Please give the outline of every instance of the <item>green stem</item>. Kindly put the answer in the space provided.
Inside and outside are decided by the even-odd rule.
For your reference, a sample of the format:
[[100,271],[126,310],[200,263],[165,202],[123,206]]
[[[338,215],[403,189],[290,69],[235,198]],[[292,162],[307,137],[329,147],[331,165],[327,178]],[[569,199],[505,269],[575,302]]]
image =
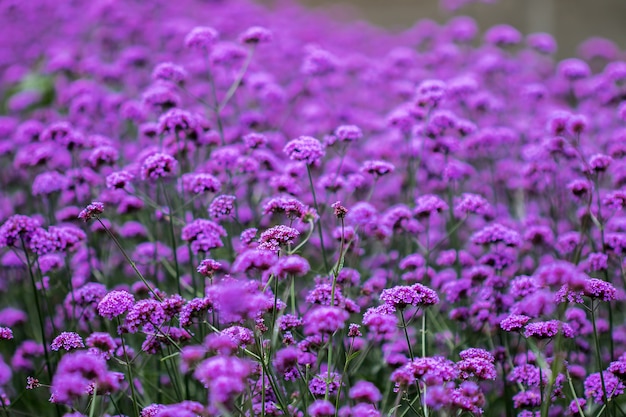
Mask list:
[[148,289],[155,297],[158,301],[162,301],[159,295],[156,293],[148,282],[138,269],[135,264],[123,248],[120,242],[106,226],[98,216],[97,220],[101,225],[109,236],[113,241],[127,261],[131,267]]
[[318,233],[320,241],[321,249],[325,270],[326,271],[330,271],[328,262],[325,251],[325,248],[321,226],[321,214],[317,200],[311,172],[311,169],[309,165],[307,165],[307,172],[310,186],[314,203],[315,208],[319,216],[317,220],[318,229]]
[[[136,417],[139,417],[140,413],[134,386],[134,379],[132,371],[132,366],[129,360],[125,342],[123,334],[120,334],[120,338],[121,342],[128,375],[131,392],[131,396],[133,404],[133,409]],[[118,326],[121,326],[121,323],[119,317],[117,318]]]
[[600,351],[600,343],[597,328],[595,313],[596,305],[594,304],[594,300],[591,300],[591,316],[592,320],[594,341],[596,349],[595,350],[596,358],[599,371],[600,378],[603,392],[602,398],[603,398],[604,405],[608,406],[608,395],[603,374],[603,366]]

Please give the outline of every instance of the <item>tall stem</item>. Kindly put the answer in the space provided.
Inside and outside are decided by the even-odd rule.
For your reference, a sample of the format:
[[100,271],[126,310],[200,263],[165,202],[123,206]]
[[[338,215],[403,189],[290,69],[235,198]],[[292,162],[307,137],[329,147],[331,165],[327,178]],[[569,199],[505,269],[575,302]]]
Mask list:
[[316,196],[315,188],[313,182],[310,166],[307,164],[307,172],[310,186],[314,203],[315,208],[318,214],[317,225],[318,233],[320,241],[321,249],[325,270],[327,272],[330,270],[325,251],[325,247],[323,238],[323,234],[321,228],[321,218],[322,214],[319,209],[319,207]]
[[593,329],[593,333],[595,345],[595,351],[597,363],[598,368],[603,392],[602,395],[603,403],[608,407],[608,395],[604,378],[603,373],[603,367],[600,350],[600,343],[597,329],[596,318],[595,312],[596,306],[593,299],[591,301],[591,314]]

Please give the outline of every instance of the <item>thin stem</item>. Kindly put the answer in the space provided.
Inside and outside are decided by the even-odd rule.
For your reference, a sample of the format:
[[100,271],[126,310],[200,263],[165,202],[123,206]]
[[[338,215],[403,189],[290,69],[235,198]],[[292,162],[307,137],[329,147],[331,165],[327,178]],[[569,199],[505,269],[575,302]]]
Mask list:
[[254,52],[254,45],[250,50],[242,67],[237,75],[236,79],[231,85],[224,98],[221,103],[217,107],[217,113],[219,114],[226,106],[237,90],[243,79],[251,62]]
[[[132,366],[128,356],[123,334],[120,334],[120,339],[128,373],[129,383],[131,391],[131,395],[133,404],[133,409],[136,417],[139,417],[140,413],[139,412],[139,407],[136,396],[134,385],[134,379],[132,371]],[[121,323],[119,317],[117,318],[118,326],[121,326]]]
[[97,220],[101,225],[109,236],[120,250],[122,254],[130,265],[131,267],[151,293],[153,294],[158,301],[162,301],[159,295],[155,292],[151,286],[142,274],[137,268],[135,264],[123,248],[120,242],[106,226],[98,216]]
[[596,321],[595,313],[596,305],[594,305],[594,300],[591,300],[591,309],[590,307],[593,329],[593,333],[595,345],[596,349],[595,350],[597,363],[603,392],[602,395],[604,405],[608,405],[608,401],[607,399],[608,395],[604,378],[603,373],[603,366],[601,357],[600,352],[600,345]]
[[41,307],[39,301],[38,292],[35,277],[32,271],[32,265],[28,251],[24,242],[23,238],[21,238],[22,246],[26,257],[29,274],[31,281],[36,308],[38,315],[40,327],[40,332],[43,346],[47,372],[51,383],[53,378],[52,369],[52,365],[48,349],[48,345],[46,340],[44,319],[42,314]]
[[317,212],[320,217],[317,220],[319,238],[320,238],[321,249],[325,270],[326,271],[330,270],[328,262],[325,251],[322,229],[321,228],[321,214],[317,200],[311,172],[311,169],[309,165],[307,165],[307,172],[310,186],[314,203],[315,208]]
[[165,185],[159,181],[162,188],[163,193],[168,209],[168,220],[169,230],[175,267],[176,277],[176,281],[178,293],[182,295],[181,286],[180,279],[181,281],[177,252],[176,237],[175,237],[173,221],[172,208],[171,202],[168,196]]

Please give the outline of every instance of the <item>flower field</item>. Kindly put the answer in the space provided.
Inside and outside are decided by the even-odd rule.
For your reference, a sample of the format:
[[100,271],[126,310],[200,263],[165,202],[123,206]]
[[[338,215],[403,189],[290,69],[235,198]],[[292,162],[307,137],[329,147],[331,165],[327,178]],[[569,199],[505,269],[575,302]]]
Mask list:
[[245,0],[10,1],[0,2],[0,305],[0,416],[266,417],[626,416],[626,54],[608,39],[594,38],[580,45],[578,57],[558,60],[555,38],[545,33],[524,34],[507,24],[480,30],[472,18],[452,15],[444,25],[426,19],[399,33],[362,23],[346,23],[282,0],[269,7]]

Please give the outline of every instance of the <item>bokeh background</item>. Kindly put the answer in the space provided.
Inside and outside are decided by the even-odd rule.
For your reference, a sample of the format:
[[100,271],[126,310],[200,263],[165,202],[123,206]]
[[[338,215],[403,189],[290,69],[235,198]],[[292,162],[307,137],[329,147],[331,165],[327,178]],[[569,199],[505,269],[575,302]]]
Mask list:
[[[626,0],[499,0],[493,4],[477,3],[466,6],[456,13],[474,17],[483,30],[495,24],[506,23],[513,25],[524,33],[540,31],[552,33],[559,43],[558,56],[562,58],[575,55],[577,47],[582,41],[595,36],[607,38],[618,44],[622,50],[626,49]],[[421,18],[429,18],[439,22],[444,22],[451,16],[440,8],[439,0],[297,0],[302,4],[314,8],[335,8],[334,13],[339,19],[356,20],[366,20],[381,26],[399,30],[409,27]]]

